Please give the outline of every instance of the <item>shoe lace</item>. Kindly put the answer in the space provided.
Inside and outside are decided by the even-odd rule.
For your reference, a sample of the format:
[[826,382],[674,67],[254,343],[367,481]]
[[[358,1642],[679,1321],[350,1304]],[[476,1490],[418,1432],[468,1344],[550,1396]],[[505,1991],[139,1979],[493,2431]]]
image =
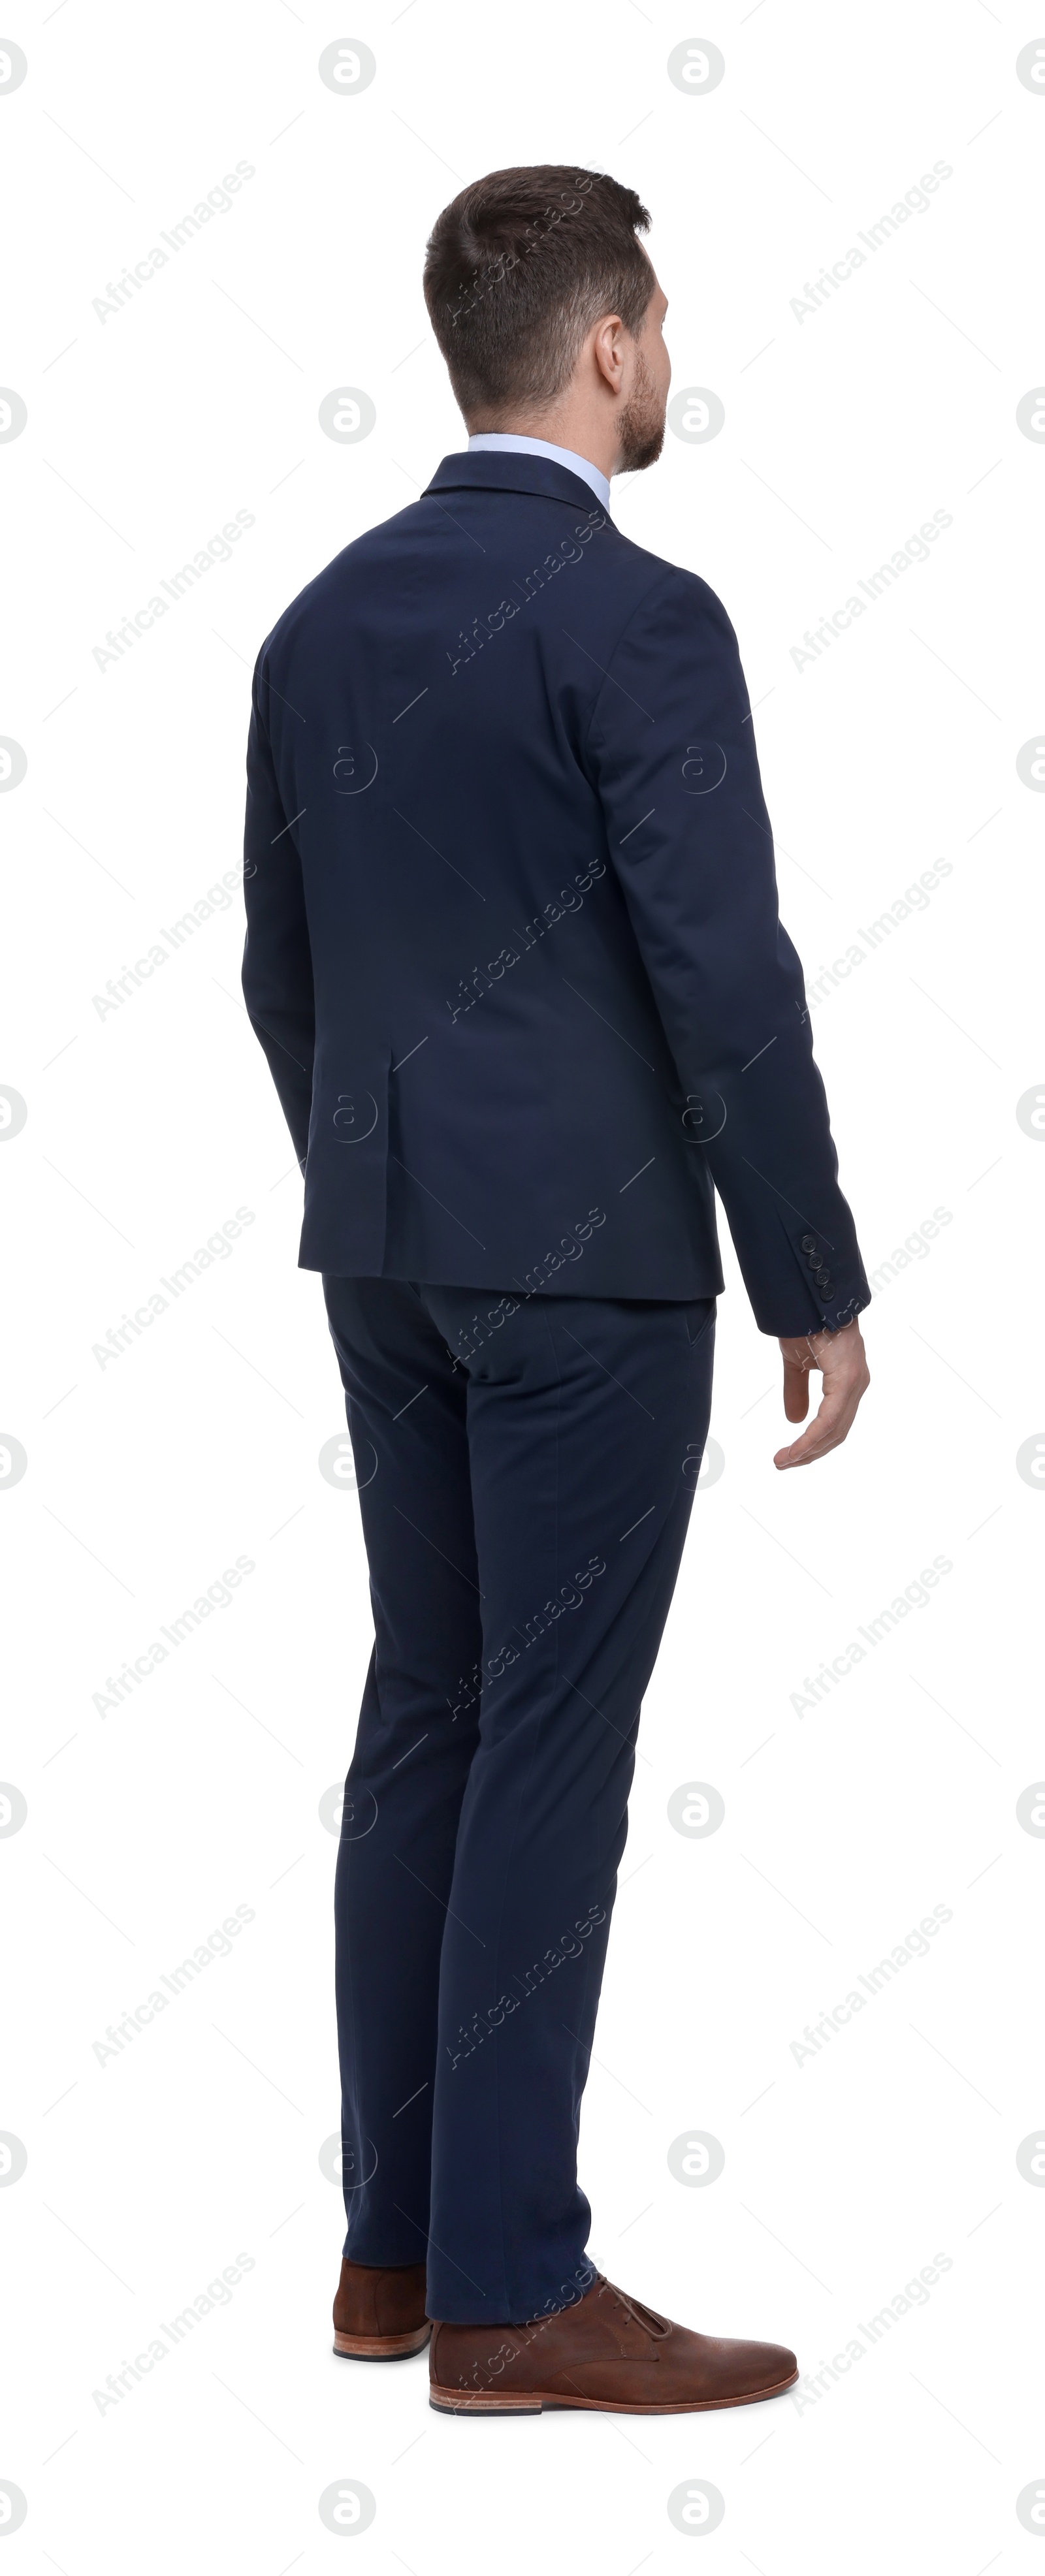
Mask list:
[[670,2323],[645,2307],[608,2280],[605,2275],[596,2274],[596,2282],[601,2292],[608,2292],[618,2300],[639,2327],[655,2340],[662,2340],[671,2332]]

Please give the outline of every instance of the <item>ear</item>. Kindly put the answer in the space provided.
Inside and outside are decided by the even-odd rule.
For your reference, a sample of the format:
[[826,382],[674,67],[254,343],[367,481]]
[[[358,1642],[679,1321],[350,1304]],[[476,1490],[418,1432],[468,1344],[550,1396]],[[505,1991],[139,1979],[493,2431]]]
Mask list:
[[598,373],[614,396],[620,392],[624,370],[624,345],[627,335],[619,315],[611,314],[602,318],[596,327],[593,344],[593,356]]

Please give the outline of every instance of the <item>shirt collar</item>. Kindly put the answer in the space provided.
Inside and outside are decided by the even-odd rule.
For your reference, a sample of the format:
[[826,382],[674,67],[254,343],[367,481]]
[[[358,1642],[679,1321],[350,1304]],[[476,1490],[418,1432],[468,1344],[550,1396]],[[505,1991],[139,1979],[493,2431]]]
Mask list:
[[469,436],[468,450],[513,453],[544,457],[564,467],[584,480],[605,508],[609,507],[611,496],[610,482],[590,461],[575,452],[543,440],[509,433],[480,433]]

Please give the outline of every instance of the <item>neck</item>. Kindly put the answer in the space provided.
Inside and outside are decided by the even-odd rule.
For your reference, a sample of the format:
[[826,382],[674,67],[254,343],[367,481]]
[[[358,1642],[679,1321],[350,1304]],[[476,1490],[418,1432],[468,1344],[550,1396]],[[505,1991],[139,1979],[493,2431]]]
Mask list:
[[616,428],[579,410],[568,409],[551,415],[473,418],[467,422],[468,435],[514,436],[538,439],[569,451],[591,463],[609,482],[619,469],[620,453]]

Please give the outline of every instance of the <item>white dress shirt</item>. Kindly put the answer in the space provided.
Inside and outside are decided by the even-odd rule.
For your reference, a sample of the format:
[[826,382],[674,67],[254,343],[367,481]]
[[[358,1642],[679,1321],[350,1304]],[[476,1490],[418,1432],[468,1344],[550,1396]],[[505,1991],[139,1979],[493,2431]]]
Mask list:
[[590,461],[574,452],[540,439],[507,433],[482,433],[471,435],[468,442],[469,451],[484,450],[537,455],[545,457],[563,466],[586,482],[605,507],[609,507],[611,496],[610,482]]

